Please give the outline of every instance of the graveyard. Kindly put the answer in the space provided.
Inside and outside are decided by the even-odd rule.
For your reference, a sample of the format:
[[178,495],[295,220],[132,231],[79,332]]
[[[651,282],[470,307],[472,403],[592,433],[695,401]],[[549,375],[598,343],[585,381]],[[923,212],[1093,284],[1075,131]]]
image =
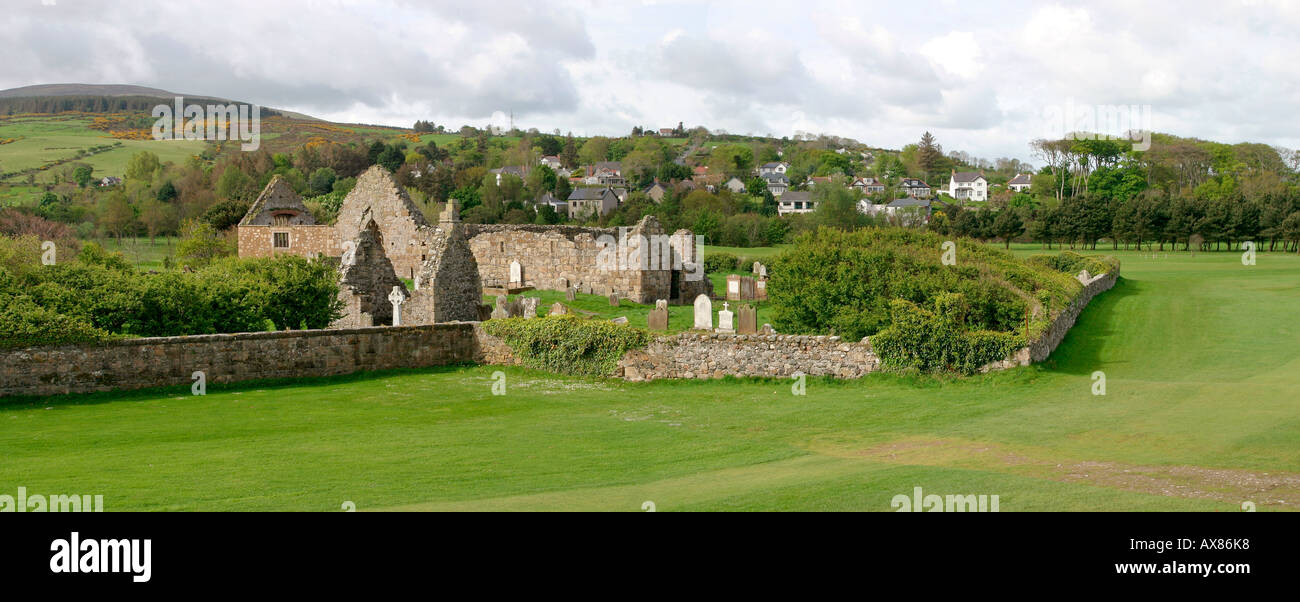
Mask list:
[[[891,510],[890,498],[924,482],[927,491],[1000,494],[1002,511],[1175,510],[1232,511],[1249,499],[1262,511],[1294,509],[1300,498],[1294,467],[1300,465],[1293,401],[1275,393],[1300,388],[1294,319],[1289,315],[1300,266],[1294,255],[1270,254],[1244,268],[1237,253],[1159,254],[1120,251],[1125,276],[1091,302],[1047,361],[967,377],[879,372],[852,379],[808,376],[799,395],[793,378],[658,379],[648,382],[566,375],[516,366],[464,364],[363,373],[311,380],[289,379],[210,385],[205,396],[195,396],[185,387],[4,400],[0,418],[12,426],[0,433],[0,447],[10,450],[0,478],[35,489],[104,492],[107,510],[338,510],[346,501],[368,510],[640,510],[649,501],[659,510]],[[556,303],[597,314],[594,324],[625,316],[630,326],[645,328],[657,306],[578,293],[571,302],[562,291],[528,291],[539,317]],[[668,305],[669,335],[695,326],[693,305]],[[720,311],[729,311],[735,328],[743,301],[727,301],[721,286],[710,315],[716,330]],[[1106,375],[1105,395],[1094,394],[1098,370]],[[767,322],[764,302],[756,302],[758,327]],[[1015,249],[1021,257],[1041,252],[1034,244]]]

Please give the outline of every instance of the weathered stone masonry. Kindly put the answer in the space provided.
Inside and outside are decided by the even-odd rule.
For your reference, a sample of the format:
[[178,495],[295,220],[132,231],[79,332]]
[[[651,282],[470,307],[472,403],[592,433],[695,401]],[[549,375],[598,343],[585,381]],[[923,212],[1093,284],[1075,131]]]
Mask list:
[[[611,270],[600,262],[602,240],[626,241],[636,248],[635,235],[650,237],[665,234],[655,217],[646,217],[634,227],[624,229],[563,226],[463,224],[465,238],[473,252],[480,281],[486,285],[507,284],[510,263],[517,260],[523,267],[524,283],[537,289],[559,290],[566,286],[578,286],[595,294],[618,293],[621,297],[647,304],[663,299],[672,301],[689,300],[702,293],[712,293],[711,282],[702,270],[683,269],[685,263],[697,263],[693,234],[686,229],[674,232],[669,249],[661,249],[670,265],[650,266],[658,269]],[[345,198],[334,226],[314,225],[297,195],[282,180],[273,179],[238,227],[240,257],[268,256],[277,253],[340,257],[348,251],[347,244],[373,219],[383,240],[382,252],[399,278],[418,280],[428,260],[444,252],[448,220],[441,216],[438,224],[430,224],[402,187],[382,167],[374,166],[358,177],[355,187]],[[435,266],[440,277],[452,273],[451,267],[466,263],[457,259]],[[288,247],[275,247],[277,233]]]
[[[191,384],[193,371],[204,371],[210,384],[274,378],[309,378],[372,370],[425,367],[466,362],[497,365],[519,365],[506,343],[485,333],[478,322],[454,322],[431,325],[131,339],[94,345],[73,345],[0,351],[0,396],[65,394]],[[628,351],[614,375],[633,382],[663,378],[719,378],[725,376],[787,377],[797,372],[855,379],[878,370],[881,362],[868,341],[852,342],[831,336],[772,335],[727,335],[704,333],[686,333],[655,338],[645,349]],[[1092,298],[1114,286],[1119,274],[1117,269],[1085,285],[1080,295],[1055,318],[1043,337],[1006,360],[985,366],[985,371],[1005,369],[1044,360],[1056,348]]]
[[433,325],[274,332],[130,339],[95,345],[73,345],[0,351],[0,397],[16,395],[50,395],[145,388],[191,384],[194,371],[204,371],[208,385],[261,379],[322,377],[363,371],[426,367],[467,362],[501,360],[501,347],[483,348],[476,323],[450,323]]

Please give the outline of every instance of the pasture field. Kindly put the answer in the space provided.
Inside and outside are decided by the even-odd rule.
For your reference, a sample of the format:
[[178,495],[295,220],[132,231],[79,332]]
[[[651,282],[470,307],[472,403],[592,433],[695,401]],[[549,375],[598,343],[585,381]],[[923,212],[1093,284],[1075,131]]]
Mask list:
[[[1114,289],[1096,298],[1048,362],[970,379],[876,374],[857,381],[808,380],[805,396],[792,395],[791,379],[635,383],[565,377],[516,368],[469,366],[360,375],[312,381],[209,385],[207,396],[193,397],[186,388],[59,398],[0,400],[0,493],[103,494],[107,510],[337,510],[349,500],[360,510],[640,510],[647,500],[658,510],[888,510],[897,494],[999,495],[1001,511],[1238,510],[1249,500],[1261,511],[1294,510],[1300,503],[1300,331],[1294,316],[1300,303],[1300,256],[1261,253],[1255,266],[1242,266],[1238,252],[1156,255],[1119,251],[1124,276]],[[491,395],[496,370],[505,374],[506,395]],[[1106,395],[1092,394],[1097,370],[1105,374]],[[1038,253],[1037,246],[1022,245],[1017,253]]]
[[[88,150],[94,147],[122,143],[116,148],[74,160],[94,166],[94,177],[122,176],[131,156],[146,149],[157,154],[162,162],[180,163],[201,152],[207,143],[202,141],[118,140],[101,131],[90,129],[90,116],[47,116],[0,119],[0,139],[18,139],[11,143],[0,145],[0,170],[7,173],[38,167],[57,160],[74,158],[79,150]],[[52,169],[36,173],[37,182],[50,182],[53,175]],[[21,182],[26,176],[10,177],[9,182]]]

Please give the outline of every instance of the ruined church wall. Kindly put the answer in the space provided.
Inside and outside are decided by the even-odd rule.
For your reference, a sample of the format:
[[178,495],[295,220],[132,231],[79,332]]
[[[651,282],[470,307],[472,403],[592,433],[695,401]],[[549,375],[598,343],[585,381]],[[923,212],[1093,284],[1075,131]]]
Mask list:
[[[279,254],[289,254],[303,256],[321,255],[335,257],[341,255],[335,230],[332,226],[316,225],[278,226],[262,225],[239,225],[237,229],[237,248],[239,257],[268,257]],[[285,249],[276,249],[273,245],[274,234],[278,232],[289,233],[289,247]]]
[[671,299],[671,272],[667,270],[602,270],[597,239],[603,235],[618,239],[618,230],[569,226],[519,226],[466,224],[466,234],[478,265],[480,276],[485,286],[503,285],[509,282],[511,262],[516,261],[521,265],[524,284],[542,290],[563,290],[561,279],[569,286],[578,286],[585,292],[601,295],[615,293],[634,302],[649,304],[658,299]]

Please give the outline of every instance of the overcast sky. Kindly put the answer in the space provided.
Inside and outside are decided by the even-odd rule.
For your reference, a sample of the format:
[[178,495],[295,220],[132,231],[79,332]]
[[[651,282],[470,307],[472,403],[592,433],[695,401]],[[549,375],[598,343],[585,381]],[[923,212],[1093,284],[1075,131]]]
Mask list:
[[899,148],[931,130],[945,148],[988,158],[1009,156],[1032,160],[1027,142],[1059,130],[1062,111],[1100,105],[1149,106],[1154,130],[1227,142],[1252,141],[1299,147],[1300,0],[1051,3],[1003,1],[777,2],[700,2],[687,0],[498,2],[221,0],[196,3],[156,0],[105,3],[95,0],[0,0],[0,29],[4,34],[0,88],[49,83],[139,84],[185,93],[218,96],[298,111],[336,121],[409,126],[418,118],[449,126],[506,124],[512,110],[517,127],[623,136],[634,126],[702,125],[735,133],[787,136],[802,132],[844,135],[878,147]]

